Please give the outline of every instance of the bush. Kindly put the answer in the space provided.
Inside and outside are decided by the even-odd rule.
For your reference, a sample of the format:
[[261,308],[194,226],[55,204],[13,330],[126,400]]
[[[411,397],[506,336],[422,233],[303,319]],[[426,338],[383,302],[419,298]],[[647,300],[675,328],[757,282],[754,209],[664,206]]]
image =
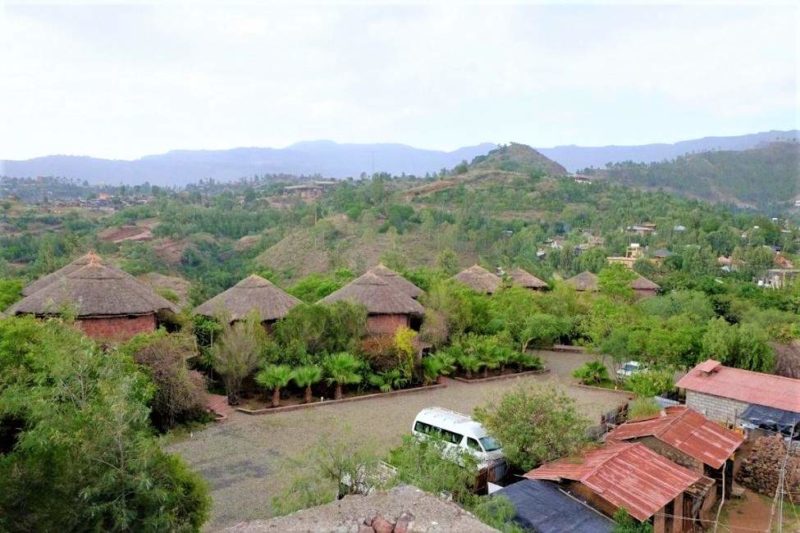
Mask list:
[[524,529],[512,520],[516,515],[516,509],[511,501],[508,497],[501,495],[490,496],[478,498],[471,508],[472,512],[484,523],[504,533],[524,533]]
[[551,386],[521,386],[502,397],[499,403],[486,405],[475,410],[475,418],[484,425],[489,433],[501,442],[507,460],[512,466],[527,471],[544,462],[556,459],[576,452],[585,441],[585,432],[590,422],[578,412],[574,400],[562,391]]
[[651,397],[642,397],[632,400],[628,405],[628,412],[627,416],[628,420],[638,420],[650,418],[657,416],[660,413],[661,409],[660,405]]
[[639,371],[627,377],[625,383],[626,387],[640,397],[651,398],[668,392],[674,389],[674,372],[669,369],[658,370],[652,369]]
[[607,368],[603,362],[598,360],[587,362],[573,372],[573,377],[579,380],[581,384],[588,385],[597,385],[609,381],[609,376]]
[[202,417],[205,409],[205,384],[203,376],[196,372],[190,372],[186,365],[186,359],[196,354],[192,339],[183,335],[169,334],[162,329],[155,333],[137,335],[121,348],[121,351],[131,356],[136,363],[142,366],[154,383],[156,390],[151,402],[151,418],[155,426],[163,432],[179,423]]

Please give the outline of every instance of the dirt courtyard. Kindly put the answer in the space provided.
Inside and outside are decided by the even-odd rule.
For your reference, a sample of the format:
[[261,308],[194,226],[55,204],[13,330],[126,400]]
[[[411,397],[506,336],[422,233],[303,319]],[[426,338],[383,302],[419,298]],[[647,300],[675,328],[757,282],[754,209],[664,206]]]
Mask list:
[[286,459],[295,457],[314,446],[322,436],[362,435],[375,442],[381,454],[400,443],[402,435],[409,433],[415,415],[424,407],[441,406],[470,414],[474,408],[498,397],[522,383],[551,381],[561,384],[591,421],[599,421],[599,415],[625,402],[625,396],[612,391],[592,390],[572,386],[569,370],[587,358],[570,354],[542,354],[548,366],[553,363],[553,373],[537,376],[528,376],[478,384],[451,383],[445,388],[410,394],[321,407],[270,415],[252,416],[236,412],[226,421],[185,436],[167,447],[168,451],[179,454],[210,483],[213,501],[212,515],[207,527],[215,529],[242,521],[271,517],[271,498],[279,493],[290,475],[283,471]]

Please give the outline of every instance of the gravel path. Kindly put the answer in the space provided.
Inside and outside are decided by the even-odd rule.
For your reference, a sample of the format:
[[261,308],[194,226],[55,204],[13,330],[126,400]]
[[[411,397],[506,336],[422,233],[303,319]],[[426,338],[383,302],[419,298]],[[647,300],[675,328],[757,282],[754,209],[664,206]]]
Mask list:
[[[480,384],[465,384],[451,381],[448,387],[424,392],[269,415],[253,416],[236,412],[225,422],[210,426],[168,446],[168,451],[178,453],[210,483],[214,503],[208,528],[215,529],[247,520],[271,517],[270,500],[279,492],[290,475],[279,470],[285,467],[284,460],[298,455],[314,446],[323,435],[349,434],[364,435],[367,440],[376,442],[379,453],[384,453],[401,442],[402,435],[408,434],[415,415],[424,407],[441,406],[468,414],[477,406],[497,398],[520,383],[554,381],[564,385],[566,390],[577,402],[583,412],[593,420],[624,401],[624,396],[610,391],[589,390],[571,386],[560,364],[558,371],[547,375],[520,377]],[[563,366],[582,363],[570,356]],[[555,354],[547,358],[557,358],[564,354]]]

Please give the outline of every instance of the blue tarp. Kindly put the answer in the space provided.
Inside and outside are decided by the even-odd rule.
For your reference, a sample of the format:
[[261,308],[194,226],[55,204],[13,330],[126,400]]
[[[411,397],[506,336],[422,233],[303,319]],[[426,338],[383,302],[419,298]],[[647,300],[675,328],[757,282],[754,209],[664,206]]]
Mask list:
[[503,495],[510,499],[516,510],[514,521],[524,528],[540,533],[561,533],[566,531],[580,533],[612,533],[615,524],[613,521],[563,492],[552,482],[525,479],[496,491],[493,495]]
[[755,426],[774,431],[779,431],[788,436],[794,426],[796,435],[800,425],[800,413],[793,412],[765,406],[752,404],[741,414],[740,419]]

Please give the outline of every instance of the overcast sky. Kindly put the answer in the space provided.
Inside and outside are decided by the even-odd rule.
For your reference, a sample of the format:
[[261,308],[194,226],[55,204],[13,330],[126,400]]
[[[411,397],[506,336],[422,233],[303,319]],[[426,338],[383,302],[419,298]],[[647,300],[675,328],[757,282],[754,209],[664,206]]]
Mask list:
[[0,158],[19,159],[54,153],[128,158],[180,148],[281,147],[301,140],[330,139],[341,142],[400,142],[420,147],[446,149],[483,142],[523,142],[534,146],[636,144],[798,127],[800,104],[800,8],[789,5],[761,7],[710,5],[700,7],[568,6],[333,6],[123,6],[13,6],[0,2]]

